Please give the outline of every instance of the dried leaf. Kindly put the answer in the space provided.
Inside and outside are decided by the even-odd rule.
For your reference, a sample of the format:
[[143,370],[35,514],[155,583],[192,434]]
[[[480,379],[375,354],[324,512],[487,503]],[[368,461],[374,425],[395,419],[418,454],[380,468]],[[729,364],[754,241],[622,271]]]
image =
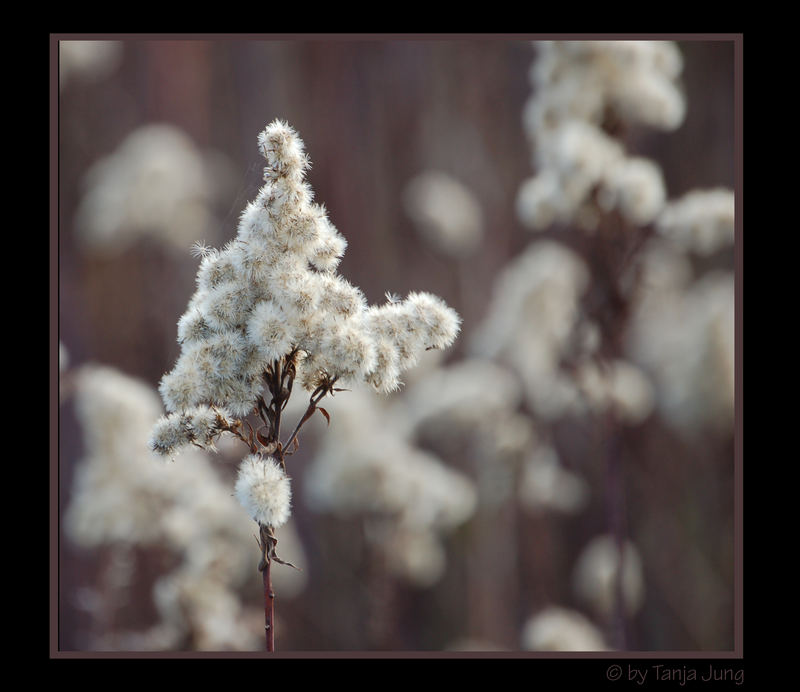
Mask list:
[[317,406],[317,410],[318,410],[323,414],[327,421],[328,425],[330,425],[330,416],[328,412],[322,407]]

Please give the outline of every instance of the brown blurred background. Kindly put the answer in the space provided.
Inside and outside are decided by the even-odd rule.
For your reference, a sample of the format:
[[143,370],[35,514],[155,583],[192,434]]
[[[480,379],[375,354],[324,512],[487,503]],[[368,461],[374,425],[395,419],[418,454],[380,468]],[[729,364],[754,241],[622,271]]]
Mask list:
[[[163,122],[181,129],[197,147],[222,163],[211,231],[200,238],[216,248],[235,236],[237,216],[261,184],[256,135],[273,118],[285,119],[298,131],[311,158],[310,185],[349,244],[339,272],[363,290],[371,303],[383,301],[384,291],[426,290],[441,296],[463,316],[465,334],[483,317],[497,271],[532,239],[515,217],[514,202],[520,182],[531,173],[531,153],[521,125],[522,108],[531,91],[528,73],[534,54],[528,41],[488,37],[375,41],[365,38],[154,40],[122,38],[99,70],[63,73],[58,95],[59,229],[59,340],[68,350],[71,369],[87,362],[105,363],[155,386],[177,357],[176,324],[193,290],[197,261],[185,247],[166,244],[153,235],[142,235],[121,249],[98,251],[79,242],[75,218],[85,192],[85,177],[92,164],[113,152],[131,132],[144,125]],[[607,508],[600,503],[567,520],[519,518],[515,534],[495,538],[509,541],[516,556],[514,574],[494,574],[491,562],[484,564],[488,592],[477,601],[463,589],[467,558],[458,558],[458,535],[448,547],[451,559],[444,579],[428,589],[394,585],[391,623],[376,642],[358,618],[368,618],[359,594],[367,577],[355,571],[346,578],[327,569],[353,527],[312,516],[298,502],[294,510],[309,559],[309,585],[296,599],[279,601],[283,650],[443,650],[460,637],[482,638],[504,649],[519,649],[519,629],[529,614],[546,602],[572,603],[567,570],[582,545],[607,525]],[[646,650],[731,650],[734,643],[734,435],[687,441],[656,418],[626,435],[623,445],[625,524],[642,552],[647,590],[645,605],[628,626],[627,648]],[[628,143],[639,154],[659,161],[671,198],[696,187],[734,186],[734,43],[728,40],[680,42],[689,114],[675,133],[635,132]],[[468,291],[462,290],[456,265],[421,241],[403,209],[402,192],[409,179],[429,168],[447,172],[470,188],[483,208],[487,237],[480,251],[467,259]],[[76,591],[98,579],[100,552],[77,548],[61,535],[58,570],[60,650],[89,648],[87,614],[76,605]],[[71,402],[66,398],[59,410],[59,507],[69,504],[73,469],[85,449]],[[568,457],[591,457],[595,429],[571,427],[561,440]],[[351,626],[333,626],[328,608],[351,598]],[[603,469],[583,464],[589,483],[603,487]],[[462,347],[458,341],[447,358],[458,359]],[[259,597],[259,576],[254,572],[253,597]]]

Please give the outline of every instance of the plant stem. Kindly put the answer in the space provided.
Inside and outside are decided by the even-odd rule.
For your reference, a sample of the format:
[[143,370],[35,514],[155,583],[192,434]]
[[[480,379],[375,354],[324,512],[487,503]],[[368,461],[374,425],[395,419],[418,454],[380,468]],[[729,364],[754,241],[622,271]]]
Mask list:
[[263,554],[261,563],[258,567],[262,573],[264,592],[265,616],[265,640],[267,652],[274,652],[274,606],[275,594],[272,588],[271,577],[272,552],[273,550],[274,539],[268,527],[260,525],[260,538]]

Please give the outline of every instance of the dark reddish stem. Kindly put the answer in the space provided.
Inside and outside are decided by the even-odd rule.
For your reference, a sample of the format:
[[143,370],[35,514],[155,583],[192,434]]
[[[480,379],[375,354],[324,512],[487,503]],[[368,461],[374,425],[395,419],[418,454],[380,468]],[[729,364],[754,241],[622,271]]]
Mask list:
[[262,573],[263,577],[265,610],[265,626],[266,648],[266,652],[274,652],[274,600],[275,596],[271,582],[271,561],[268,561],[266,566]]
[[275,629],[274,622],[274,605],[275,595],[271,581],[271,571],[273,544],[274,540],[270,530],[266,527],[262,525],[260,528],[260,538],[263,555],[259,568],[262,573],[264,592],[265,616],[265,630],[266,652],[274,652],[274,633]]

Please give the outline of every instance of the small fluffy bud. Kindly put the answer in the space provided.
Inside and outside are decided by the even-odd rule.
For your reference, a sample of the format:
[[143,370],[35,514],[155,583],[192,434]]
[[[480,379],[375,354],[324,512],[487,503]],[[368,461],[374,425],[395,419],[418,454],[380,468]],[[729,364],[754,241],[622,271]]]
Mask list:
[[230,253],[220,252],[216,250],[212,250],[206,252],[199,266],[196,279],[198,288],[208,290],[222,283],[236,280],[236,266]]
[[332,326],[322,339],[322,358],[330,363],[325,364],[324,369],[330,374],[345,378],[359,377],[369,372],[374,368],[376,361],[375,347],[373,342],[359,324],[351,320],[343,324]]
[[148,445],[151,450],[157,454],[164,456],[175,456],[181,449],[190,444],[189,436],[182,422],[180,414],[173,414],[166,416],[162,416],[153,427]]
[[400,385],[399,377],[400,373],[399,361],[397,350],[392,342],[385,338],[378,338],[375,343],[376,362],[372,371],[368,373],[365,379],[378,393],[389,393],[398,389]]
[[255,306],[247,325],[247,335],[251,343],[255,345],[260,355],[266,363],[290,353],[293,345],[293,338],[287,317],[283,310],[271,301],[262,301]]
[[187,309],[178,322],[178,342],[182,344],[188,342],[198,341],[208,337],[210,332],[210,328],[201,311],[195,307]]
[[221,330],[237,326],[245,319],[251,303],[249,287],[240,281],[226,281],[215,286],[208,291],[205,298],[199,306],[207,322],[215,329]]
[[268,164],[265,170],[265,178],[281,177],[300,182],[309,166],[309,161],[303,149],[303,143],[295,131],[287,123],[277,120],[266,127],[258,136],[258,145]]
[[208,389],[201,368],[190,352],[185,350],[178,360],[173,370],[162,377],[159,386],[159,392],[168,411],[172,412],[186,409],[207,398]]
[[452,344],[459,332],[461,320],[457,313],[446,305],[440,298],[429,293],[410,293],[407,299],[407,304],[418,319],[419,324],[424,333],[425,347],[441,349],[445,348]]
[[318,308],[334,316],[349,317],[360,313],[366,306],[366,300],[361,290],[349,283],[345,278],[332,274],[327,274],[318,277],[320,287]]
[[326,217],[319,220],[317,243],[308,255],[308,259],[312,266],[321,271],[332,271],[337,268],[347,246],[346,240]]
[[290,479],[278,463],[271,457],[265,458],[251,453],[240,464],[235,485],[235,495],[238,501],[255,521],[262,525],[277,528],[285,524],[290,515],[291,495]]

